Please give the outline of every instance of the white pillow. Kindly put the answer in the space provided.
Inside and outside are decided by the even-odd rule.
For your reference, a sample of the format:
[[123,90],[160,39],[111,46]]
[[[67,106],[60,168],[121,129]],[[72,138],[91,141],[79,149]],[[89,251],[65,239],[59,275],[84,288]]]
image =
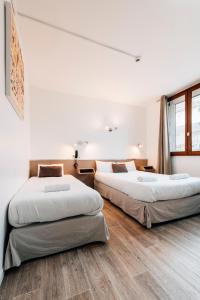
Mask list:
[[125,163],[125,164],[128,171],[128,172],[135,171],[136,171],[136,168],[134,160],[130,161]]
[[106,162],[100,161],[96,161],[96,169],[98,172],[111,173],[113,172],[112,167],[112,162]]
[[38,164],[38,171],[37,176],[39,177],[40,170],[40,166],[44,167],[43,166],[45,167],[48,166],[60,166],[62,169],[62,176],[64,176],[64,168],[63,164]]

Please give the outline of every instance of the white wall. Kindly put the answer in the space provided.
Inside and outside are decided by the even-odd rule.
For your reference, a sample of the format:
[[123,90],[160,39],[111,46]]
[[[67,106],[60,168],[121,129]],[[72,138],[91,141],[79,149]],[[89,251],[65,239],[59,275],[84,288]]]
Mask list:
[[175,156],[177,157],[173,157],[173,172],[176,173],[189,173],[190,175],[200,177],[200,156]]
[[[90,143],[81,149],[80,154],[80,159],[94,159],[129,158],[146,157],[146,133],[145,110],[137,107],[100,100],[90,99],[82,97],[48,91],[37,88],[31,88],[30,92],[31,102],[31,159],[72,159],[73,151],[73,145],[79,140],[86,140]],[[105,125],[114,126],[119,126],[117,131],[110,133],[105,131]],[[143,143],[144,148],[140,150],[135,146],[139,143]]]
[[4,244],[7,222],[7,207],[10,200],[13,195],[19,188],[27,177],[28,175],[29,145],[29,137],[28,100],[26,103],[25,121],[21,121],[16,114],[8,100],[5,96],[4,88],[5,84],[4,55],[4,1],[0,0],[0,54],[1,52],[0,59],[0,284],[3,277],[3,272],[2,263],[3,265]]
[[158,102],[154,102],[147,106],[146,112],[147,132],[147,157],[149,161],[149,165],[153,165],[156,169],[157,167],[158,149],[158,145],[159,125],[159,117],[160,113],[159,108],[159,104]]
[[[160,103],[158,102],[154,102],[149,105],[148,105],[146,113],[147,113],[147,158],[149,158],[150,163],[152,163],[155,167],[157,163],[158,151],[158,145],[159,123],[159,109]],[[173,173],[188,173],[192,176],[196,176],[200,177],[200,156],[175,156],[177,157],[172,157],[172,169]]]

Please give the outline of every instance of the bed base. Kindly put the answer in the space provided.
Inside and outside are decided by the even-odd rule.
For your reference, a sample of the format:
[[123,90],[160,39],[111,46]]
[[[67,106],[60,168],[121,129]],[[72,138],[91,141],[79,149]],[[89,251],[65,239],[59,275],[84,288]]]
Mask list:
[[172,200],[158,201],[152,203],[136,200],[130,197],[126,194],[120,191],[95,180],[95,188],[101,195],[103,197],[109,200],[114,204],[122,209],[126,213],[135,219],[141,224],[145,226],[149,229],[152,227],[152,224],[155,224],[173,220],[193,215],[200,213],[200,194],[184,198]]
[[6,270],[12,267],[20,266],[23,261],[26,261],[34,258],[41,257],[84,245],[89,243],[98,241],[105,242],[109,239],[109,234],[104,216],[101,212],[94,216],[82,216],[74,217],[52,222],[36,224],[18,228],[13,228],[10,233],[7,247],[5,257],[4,269]]

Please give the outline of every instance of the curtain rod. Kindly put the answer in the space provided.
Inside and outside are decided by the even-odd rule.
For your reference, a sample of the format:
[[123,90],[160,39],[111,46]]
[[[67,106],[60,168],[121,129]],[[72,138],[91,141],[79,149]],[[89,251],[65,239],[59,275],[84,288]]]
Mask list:
[[74,32],[56,25],[50,23],[37,18],[31,16],[20,12],[18,10],[18,15],[22,17],[44,25],[60,31],[66,33],[66,34],[74,36],[74,37],[82,39],[86,41],[97,45],[108,49],[119,53],[133,58],[135,59],[135,62],[139,62],[141,59],[141,57],[137,55],[135,55],[131,53],[115,47],[109,45],[98,41],[88,37]]

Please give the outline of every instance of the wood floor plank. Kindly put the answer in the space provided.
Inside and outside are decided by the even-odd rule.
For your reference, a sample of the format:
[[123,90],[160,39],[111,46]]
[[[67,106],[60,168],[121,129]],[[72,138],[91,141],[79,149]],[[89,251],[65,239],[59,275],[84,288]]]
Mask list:
[[[183,280],[185,283],[184,285],[188,284],[188,286],[192,287],[192,288],[200,293],[200,286],[198,286],[198,282],[200,282],[200,275],[199,270],[195,262],[190,261],[190,258],[187,257],[183,255],[178,255],[181,253],[176,254],[175,251],[171,252],[170,249],[171,251],[170,245],[167,244],[168,254],[167,256],[166,253],[165,249],[165,244],[163,241],[160,246],[158,244],[156,247],[152,248],[152,251],[156,252],[157,256],[164,264],[169,266],[171,270],[171,273],[176,274],[174,278],[178,277],[178,278]],[[184,275],[187,274],[187,276]]]
[[[122,220],[125,216],[121,210],[120,212],[118,208],[117,210],[117,208],[113,206],[111,210],[110,205],[111,204],[107,204],[107,205],[104,210],[104,212],[106,215],[106,220],[109,227],[118,225],[120,224],[120,220]],[[106,203],[109,201],[105,201]]]
[[170,297],[164,290],[161,285],[158,284],[158,283],[152,275],[147,271],[135,277],[135,279],[137,283],[145,292],[145,294],[149,296],[149,298],[156,299],[169,300],[170,298]]
[[113,300],[118,298],[116,291],[114,291],[113,287],[101,263],[97,260],[95,255],[90,247],[86,247],[78,250],[78,254],[81,262],[85,271],[92,291],[95,299],[104,299],[109,298],[107,299]]
[[66,299],[69,300],[95,300],[95,298],[94,298],[92,293],[89,289],[88,291],[86,291],[83,293],[77,295],[73,297]]
[[[160,238],[160,244],[157,244],[152,250],[157,252],[158,256],[159,256],[163,259],[162,260],[168,263],[170,262],[171,269],[175,272],[182,278],[186,281],[193,287],[200,292],[200,285],[197,284],[200,282],[200,271],[199,267],[200,263],[200,259],[199,255],[194,256],[194,254],[185,249],[182,248],[183,244],[180,244],[180,242],[177,235],[176,239],[172,240],[172,235],[166,235],[166,231]],[[168,254],[166,257],[166,250]],[[187,276],[184,275],[187,274]]]
[[[41,269],[43,261],[41,259],[37,261],[35,260],[34,260],[30,262],[27,262],[21,266],[21,269],[18,276],[17,286],[15,294],[18,295],[29,293],[33,291],[33,290],[40,289],[41,285]],[[34,271],[34,278],[32,275],[33,269]]]
[[109,225],[111,237],[109,243],[95,243],[62,253],[24,263],[20,268],[16,268],[6,272],[0,291],[0,300],[88,300],[149,300],[154,299],[193,300],[200,299],[200,216],[196,216],[163,224],[148,230],[109,202],[105,201],[104,213]]
[[17,288],[18,278],[20,272],[19,269],[8,270],[5,276],[2,284],[0,288],[0,300],[12,300],[14,296],[15,296],[17,292]]
[[131,299],[132,296],[134,298],[132,299],[137,299],[139,296],[139,292],[135,289],[134,285],[123,266],[120,262],[115,255],[112,256],[107,253],[103,254],[97,252],[94,254],[96,255],[96,259],[102,264],[105,271],[110,281],[111,282],[116,295],[118,295],[118,299]]
[[200,215],[197,215],[191,218],[190,219],[189,217],[185,220],[189,222],[190,221],[198,227],[200,228]]
[[[163,288],[167,294],[171,299],[198,299],[199,293],[184,281],[181,277],[177,276],[176,272],[170,267],[169,262],[167,264],[163,262],[162,258],[160,258],[156,252],[150,248],[143,247],[139,241],[132,235],[127,235],[126,228],[121,227],[116,227],[117,233],[120,239],[129,247],[134,251],[138,258],[144,264],[146,268]],[[166,255],[167,258],[167,252]]]
[[179,221],[176,223],[178,227],[180,227],[185,231],[193,236],[200,238],[199,236],[200,226],[200,218],[199,220],[199,224],[195,222],[193,218],[189,219],[188,218],[184,220],[184,223],[183,221]]
[[[42,278],[41,282],[42,294],[42,299],[45,300],[66,300],[65,284],[62,272],[61,255],[62,254],[56,254],[58,255],[53,255],[43,259],[42,261],[43,263],[41,274]],[[34,277],[34,272],[33,275]]]
[[103,268],[107,275],[110,281],[111,282],[115,292],[119,295],[117,299],[153,299],[155,299],[150,297],[150,295],[146,295],[140,286],[138,286],[134,278],[135,278],[134,274],[130,273],[120,256],[119,256],[111,250],[110,251],[106,250],[103,254],[102,249],[101,249],[97,247],[93,250],[93,252],[99,262],[99,264],[102,264]]
[[39,289],[40,290],[35,290],[28,293],[27,293],[20,295],[17,296],[12,299],[15,300],[43,300],[43,294],[41,290]]
[[149,247],[155,244],[157,240],[158,239],[156,235],[152,235],[151,232],[144,227],[139,224],[135,221],[133,222],[132,218],[128,216],[126,218],[122,219],[121,218],[120,225],[121,225],[137,239],[139,243],[141,243],[143,247]]
[[145,266],[143,265],[141,261],[138,260],[134,253],[133,249],[132,249],[124,244],[123,241],[118,238],[117,232],[117,228],[110,228],[111,238],[109,244],[109,246],[112,252],[117,255],[124,265],[127,270],[132,276],[136,276],[137,275],[145,272],[146,270]]
[[64,280],[66,296],[69,298],[82,293],[90,289],[90,286],[85,272],[83,267],[81,263],[76,249],[74,250],[68,251],[61,254],[62,272],[62,273]]
[[175,246],[174,250],[176,250],[176,247],[179,247],[179,251],[182,253],[184,253],[195,260],[199,260],[200,259],[200,255],[199,242],[189,239],[182,234],[178,228],[176,229],[173,227],[168,227],[161,233],[163,234],[158,233],[158,237],[159,235],[162,240],[164,236],[169,242]]

